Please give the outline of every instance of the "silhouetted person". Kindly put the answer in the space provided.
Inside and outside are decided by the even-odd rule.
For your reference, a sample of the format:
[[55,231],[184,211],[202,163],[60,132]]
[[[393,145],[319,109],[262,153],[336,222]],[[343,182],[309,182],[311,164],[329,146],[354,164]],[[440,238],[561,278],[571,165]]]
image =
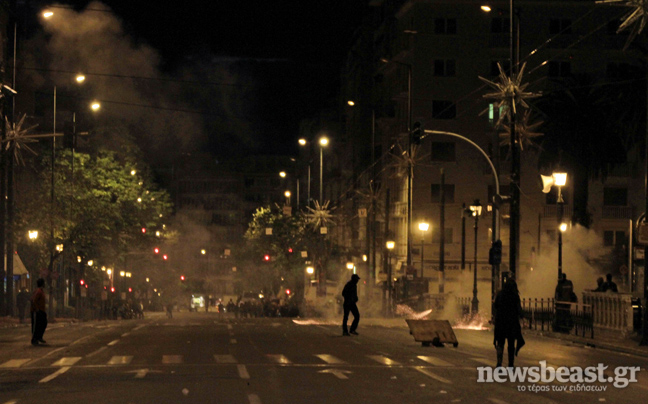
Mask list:
[[31,341],[32,345],[37,345],[40,343],[47,343],[42,339],[48,323],[46,309],[46,297],[43,289],[45,282],[41,277],[37,281],[37,288],[32,296],[31,301],[32,332],[32,337]]
[[497,367],[502,366],[503,355],[505,342],[508,344],[508,367],[514,367],[514,358],[525,343],[521,331],[520,321],[519,320],[522,315],[522,307],[516,282],[512,279],[508,279],[504,285],[503,289],[497,294],[494,303],[494,320],[495,325],[494,338],[494,343],[497,354]]
[[599,277],[598,279],[597,277],[597,288],[592,291],[594,292],[604,292],[604,281],[603,277]]
[[568,332],[571,328],[571,302],[576,302],[577,300],[574,290],[573,284],[571,280],[568,280],[566,274],[563,272],[555,291],[555,304],[556,316],[554,329],[555,331]]
[[616,283],[612,281],[612,275],[608,273],[606,276],[606,281],[603,285],[603,291],[609,291],[613,292],[618,293],[618,289]]
[[[342,293],[344,299],[343,308],[344,311],[342,329],[343,327],[343,336],[349,336],[350,334],[359,335],[356,331],[360,319],[360,315],[356,304],[358,300],[357,289],[357,284],[360,278],[357,274],[353,274],[350,281],[346,283]],[[353,315],[354,319],[349,330],[347,327],[347,323],[350,311]]]
[[30,296],[25,288],[23,288],[18,294],[16,298],[17,302],[17,306],[20,323],[24,322],[25,315],[25,311],[26,307],[30,300]]

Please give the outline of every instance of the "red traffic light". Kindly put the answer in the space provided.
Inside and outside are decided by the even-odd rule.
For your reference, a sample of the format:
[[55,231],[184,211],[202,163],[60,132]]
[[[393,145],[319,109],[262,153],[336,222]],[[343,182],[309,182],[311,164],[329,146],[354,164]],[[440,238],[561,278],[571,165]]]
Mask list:
[[155,247],[154,249],[154,253],[157,254],[159,254],[160,251],[158,247]]
[[287,288],[285,293],[288,295],[290,295],[291,291],[288,289]]
[[80,285],[84,285],[85,283],[83,279],[80,280]]
[[111,292],[114,293],[115,292],[115,288],[113,287],[111,287]]
[[291,248],[289,248],[288,251],[289,253],[293,253],[293,249]]
[[141,228],[142,233],[146,233],[147,229],[146,231],[146,228],[142,227],[144,228]]
[[128,292],[132,292],[132,288],[128,288]]
[[264,254],[264,260],[266,261],[270,261],[270,255],[266,254],[265,256]]
[[163,260],[167,260],[168,259],[168,255],[164,254],[163,256]]
[[180,278],[181,281],[185,281],[185,276],[183,275],[181,275]]

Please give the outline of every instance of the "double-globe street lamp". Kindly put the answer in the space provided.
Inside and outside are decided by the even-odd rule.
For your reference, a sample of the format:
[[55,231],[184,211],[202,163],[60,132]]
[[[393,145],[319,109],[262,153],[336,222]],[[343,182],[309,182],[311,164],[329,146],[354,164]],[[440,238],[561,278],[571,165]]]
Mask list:
[[478,221],[482,211],[482,206],[477,198],[470,207],[470,211],[472,212],[472,216],[475,218],[474,225],[474,252],[473,275],[473,297],[471,307],[471,315],[475,315],[479,312],[479,307],[477,281],[478,265],[477,261],[478,239]]
[[424,222],[420,222],[419,225],[419,230],[421,230],[421,273],[420,275],[423,280],[424,278],[424,253],[425,235],[427,231],[428,231],[430,226],[429,223]]
[[558,187],[557,206],[558,237],[558,281],[560,281],[562,277],[562,234],[567,228],[567,224],[563,222],[564,206],[564,202],[562,194],[562,187],[566,185],[567,177],[567,173],[563,172],[555,172],[550,176],[540,175],[543,183],[543,193],[548,193],[554,185]]
[[387,256],[387,281],[384,283],[387,289],[385,292],[387,304],[385,308],[386,315],[392,313],[393,290],[392,283],[392,272],[391,253],[395,246],[395,242],[390,240],[386,242]]

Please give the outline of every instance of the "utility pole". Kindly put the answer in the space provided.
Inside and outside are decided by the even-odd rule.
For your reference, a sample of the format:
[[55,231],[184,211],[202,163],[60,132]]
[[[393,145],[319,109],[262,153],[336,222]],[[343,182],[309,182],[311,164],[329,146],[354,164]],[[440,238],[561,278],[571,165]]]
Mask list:
[[444,294],[445,278],[445,267],[444,269],[445,261],[444,263],[445,255],[445,194],[444,190],[445,184],[445,175],[444,168],[441,168],[440,171],[441,176],[440,185],[440,245],[439,268],[439,285],[438,290],[440,294]]

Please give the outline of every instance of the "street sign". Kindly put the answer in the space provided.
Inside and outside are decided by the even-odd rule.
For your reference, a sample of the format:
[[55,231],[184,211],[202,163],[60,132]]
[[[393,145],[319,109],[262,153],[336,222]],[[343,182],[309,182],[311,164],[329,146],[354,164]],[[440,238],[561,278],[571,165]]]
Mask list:
[[328,227],[320,227],[320,234],[326,234],[328,233],[327,228]]
[[265,230],[265,234],[268,235],[272,235],[272,228],[266,228]]
[[303,258],[307,258],[308,256],[308,255],[307,251],[301,251],[301,257]]

